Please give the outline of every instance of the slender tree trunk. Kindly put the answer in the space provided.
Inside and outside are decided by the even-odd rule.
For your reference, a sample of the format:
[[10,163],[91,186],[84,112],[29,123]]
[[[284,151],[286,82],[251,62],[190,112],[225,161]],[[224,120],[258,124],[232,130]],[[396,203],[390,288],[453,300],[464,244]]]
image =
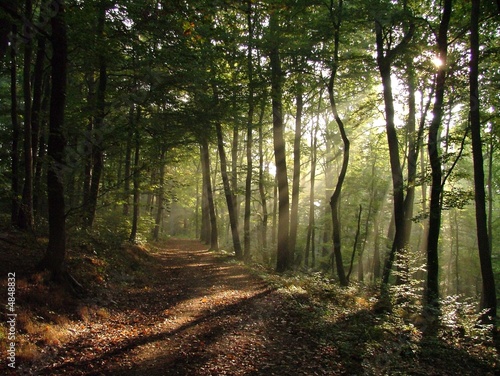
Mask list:
[[[90,205],[89,201],[90,199],[90,188],[92,176],[92,168],[93,164],[92,161],[93,151],[92,140],[94,132],[94,116],[92,114],[88,116],[87,125],[84,142],[84,171],[82,193],[83,223],[85,224],[87,212]],[[87,102],[88,111],[91,112],[94,107],[95,95],[94,85],[95,87],[94,70],[86,74],[87,91],[88,90],[86,102]],[[133,135],[129,135],[127,142],[130,143]]]
[[250,233],[251,211],[252,180],[252,174],[253,170],[252,161],[252,150],[253,142],[252,127],[250,116],[254,117],[253,116],[253,108],[251,116],[249,111],[249,122],[247,132],[247,168],[245,184],[245,197],[244,220],[244,259],[249,261],[251,257],[250,251],[251,241]]
[[278,184],[276,175],[274,179],[273,190],[273,200],[272,221],[271,242],[273,246],[277,246],[278,218],[278,203],[279,199],[278,194]]
[[432,179],[429,218],[429,230],[427,246],[427,280],[425,296],[426,304],[430,306],[435,306],[438,304],[439,292],[439,275],[438,246],[441,223],[441,196],[443,188],[442,181],[442,166],[439,151],[440,140],[439,137],[439,131],[442,119],[447,66],[447,35],[449,22],[451,17],[452,5],[452,0],[444,0],[443,12],[439,30],[437,45],[439,56],[443,64],[439,69],[436,79],[436,93],[433,111],[433,118],[429,129],[428,144],[428,148]]
[[370,220],[372,216],[374,203],[377,194],[375,186],[376,163],[374,159],[371,170],[371,178],[372,176],[370,191],[370,198],[368,206],[368,211],[365,222],[364,231],[364,238],[362,247],[359,254],[358,275],[358,281],[364,282],[364,275],[363,258],[367,243],[368,243],[368,239]]
[[239,201],[238,192],[238,167],[239,145],[239,131],[236,125],[233,130],[232,144],[231,147],[231,164],[230,179],[231,183],[230,187],[233,198],[232,198],[234,206],[236,217],[239,217],[239,204],[238,199]]
[[[311,161],[310,184],[309,209],[309,220],[306,241],[306,248],[304,262],[305,266],[309,268],[309,261],[310,249],[312,258],[313,258],[314,248],[315,222],[315,183],[316,177],[317,155],[317,133],[319,126],[319,119],[317,119],[316,123],[312,130],[311,139]],[[321,108],[321,96],[318,107]]]
[[200,236],[200,240],[206,244],[210,244],[210,215],[208,203],[206,182],[205,181],[205,173],[206,175],[205,163],[203,157],[202,147],[200,143],[200,152],[201,178],[201,217]]
[[455,240],[455,258],[454,262],[455,266],[455,293],[457,296],[461,293],[460,290],[460,275],[459,260],[460,250],[459,235],[458,218],[457,209],[455,209],[454,212],[455,236],[454,234]]
[[[326,129],[325,140],[326,149],[325,170],[325,180],[326,184],[325,193],[325,202],[329,202],[330,199],[333,193],[333,189],[329,186],[331,181],[333,185],[333,183],[332,158],[333,160],[330,132]],[[323,238],[322,255],[323,257],[327,256],[330,252],[330,248],[328,244],[331,240],[331,235],[333,230],[331,220],[331,208],[325,204],[324,222],[325,221],[323,232]]]
[[[92,136],[92,171],[90,183],[88,204],[85,222],[86,227],[92,227],[95,218],[101,178],[104,164],[104,159],[102,140],[102,133],[104,124],[105,112],[105,97],[107,86],[107,65],[102,45],[97,47],[102,51],[98,53],[99,69],[98,85],[96,95],[96,111],[94,123],[95,127]],[[104,30],[106,17],[106,5],[105,1],[101,1],[99,10],[97,26],[97,38],[101,40],[105,39],[105,34]]]
[[494,195],[493,188],[492,183],[493,185],[493,175],[494,147],[493,136],[494,135],[490,134],[488,152],[488,176],[487,180],[488,192],[488,216],[487,214],[488,225],[489,245],[490,253],[493,249],[493,207]]
[[341,286],[348,286],[348,281],[345,274],[341,249],[341,235],[340,208],[339,210],[342,189],[349,163],[349,156],[350,142],[345,131],[344,124],[338,113],[335,95],[335,86],[339,64],[340,27],[341,27],[343,7],[343,1],[339,0],[338,7],[334,15],[334,9],[330,9],[331,17],[334,28],[334,53],[330,78],[328,85],[328,90],[331,109],[340,131],[343,143],[343,160],[342,165],[334,191],[330,199],[330,204],[332,219],[333,232],[332,236],[333,240],[333,252],[336,264],[339,281]]
[[202,174],[207,197],[209,215],[210,219],[210,250],[219,250],[218,240],[217,219],[215,210],[215,206],[213,197],[213,193],[210,174],[210,163],[208,147],[208,143],[206,139],[201,140],[201,152]]
[[277,257],[276,272],[283,272],[290,268],[292,259],[291,254],[292,250],[289,249],[289,225],[290,221],[289,204],[289,195],[287,173],[282,106],[282,94],[283,76],[279,51],[279,29],[277,14],[273,13],[270,20],[271,33],[275,42],[272,47],[270,55],[271,75],[271,90],[273,121],[273,139],[278,190],[278,201],[279,205],[278,214]]
[[[45,164],[46,166],[45,160],[46,146],[47,120],[42,115],[39,120],[39,128],[37,142],[37,148],[32,148],[37,155],[34,159],[33,200],[33,207],[36,212],[41,213],[42,211],[42,197],[44,193],[42,189],[42,174]],[[44,91],[41,102],[40,114],[49,114],[50,96],[50,74],[45,74],[43,86]]]
[[51,71],[52,80],[51,91],[48,148],[47,153],[50,160],[47,175],[47,180],[49,231],[49,239],[46,253],[40,265],[41,267],[49,270],[55,279],[60,279],[64,277],[65,271],[64,267],[66,251],[66,221],[64,187],[64,156],[66,141],[64,137],[64,116],[66,100],[67,60],[67,40],[66,25],[64,19],[64,0],[59,0],[59,11],[51,20],[52,34],[51,38],[52,48]]
[[[361,225],[362,205],[360,205],[357,220],[357,228],[354,241],[353,248],[350,265],[349,271],[346,277],[347,280],[349,281],[351,273],[352,273],[354,262],[358,245],[360,234]],[[359,262],[361,262],[361,258],[359,258]]]
[[134,105],[130,105],[129,114],[128,135],[126,143],[125,159],[124,174],[124,194],[123,215],[128,217],[129,213],[130,188],[130,184],[132,175],[131,167],[132,157],[132,145],[134,130],[133,131],[134,117]]
[[[44,36],[40,36],[36,39],[38,44],[34,71],[33,88],[32,122],[32,144],[33,166],[33,174],[35,171],[35,167],[37,163],[37,157],[38,153],[41,123],[41,116],[43,96],[44,71],[46,47],[46,40]],[[35,189],[38,185],[34,176],[33,187],[33,207],[35,211],[38,207],[35,203],[38,199],[35,200],[35,195],[38,195],[38,190]]]
[[[12,141],[11,150],[11,174],[12,172],[11,181],[11,225],[17,225],[17,220],[19,213],[19,198],[20,194],[19,183],[19,138],[20,134],[18,114],[17,85],[17,55],[15,46],[12,43],[10,51],[11,57],[10,72],[11,88],[10,86],[11,102]],[[17,33],[17,28],[14,24],[11,31],[15,36]]]
[[489,246],[489,235],[487,229],[486,198],[484,180],[484,167],[482,149],[479,86],[478,82],[479,74],[479,32],[480,0],[471,0],[472,5],[471,18],[471,32],[470,41],[471,45],[470,62],[470,120],[471,126],[474,175],[476,223],[479,256],[482,276],[482,292],[481,307],[487,311],[482,318],[485,322],[495,323],[497,308],[496,293],[494,277],[491,258],[491,250]]
[[231,231],[235,255],[238,259],[242,259],[243,256],[240,242],[238,224],[238,218],[236,214],[235,202],[234,201],[235,197],[231,190],[227,167],[226,154],[224,148],[222,129],[221,123],[217,122],[216,127],[221,172],[226,200],[230,222]]
[[408,90],[409,94],[408,101],[409,110],[408,115],[407,129],[408,145],[407,168],[407,183],[406,194],[404,202],[405,229],[403,242],[407,246],[410,242],[410,238],[412,231],[413,206],[414,206],[415,191],[419,145],[418,135],[420,135],[420,131],[416,136],[416,102],[415,98],[416,84],[416,80],[414,68],[410,61],[407,66],[407,74]]
[[[296,247],[298,224],[299,198],[300,186],[301,149],[302,127],[303,97],[302,77],[299,75],[296,86],[296,107],[295,130],[293,152],[293,169],[292,192],[291,202],[290,225],[290,236],[289,245],[291,252],[296,252]],[[309,249],[306,246],[306,267],[307,265],[307,257]],[[310,232],[308,229],[308,240],[309,242]],[[294,59],[296,65],[298,65],[296,59]]]
[[164,177],[165,173],[165,157],[166,151],[164,146],[163,146],[160,154],[159,183],[157,199],[157,211],[155,219],[155,226],[153,232],[153,239],[157,241],[159,240],[159,236],[161,223],[163,215],[164,207],[164,193],[165,189],[164,187],[165,181]]
[[373,265],[373,277],[374,281],[378,281],[382,277],[381,272],[382,265],[381,264],[380,247],[380,243],[379,239],[380,235],[379,222],[377,218],[375,218],[374,223],[374,242]]
[[268,215],[267,202],[267,197],[265,188],[264,173],[264,166],[263,135],[263,119],[265,111],[265,102],[263,99],[262,103],[261,110],[259,118],[258,135],[259,139],[258,143],[259,153],[259,193],[261,202],[262,212],[261,228],[262,246],[265,253],[268,249],[267,238]]
[[[200,196],[200,182],[197,178],[196,183],[196,196],[195,217],[195,238],[197,238],[201,240],[199,241],[205,241],[201,239],[201,238],[200,223],[200,205],[201,201]],[[200,176],[200,163],[196,163],[196,176]]]
[[[24,184],[20,209],[18,219],[18,227],[27,230],[31,230],[34,224],[33,207],[33,164],[32,141],[32,116],[31,109],[32,105],[31,88],[31,71],[32,49],[32,36],[33,31],[30,26],[25,25],[24,30],[25,45],[23,61],[23,82],[24,104],[24,167]],[[32,0],[25,0],[25,16],[29,22],[33,11]]]
[[140,106],[137,109],[136,119],[134,123],[135,129],[134,133],[135,151],[134,155],[133,178],[133,204],[132,225],[131,232],[129,238],[129,242],[135,243],[137,239],[138,225],[139,220],[140,200],[140,171],[139,167],[140,159],[140,139],[139,124],[141,113]]
[[253,166],[252,162],[253,134],[254,100],[253,64],[253,35],[252,12],[252,0],[247,0],[247,15],[248,39],[247,66],[247,71],[249,83],[248,104],[247,135],[247,151],[246,155],[247,161],[247,168],[245,186],[245,197],[244,220],[244,258],[247,262],[251,259],[250,248],[251,244],[250,239],[251,202],[252,188],[252,180]]

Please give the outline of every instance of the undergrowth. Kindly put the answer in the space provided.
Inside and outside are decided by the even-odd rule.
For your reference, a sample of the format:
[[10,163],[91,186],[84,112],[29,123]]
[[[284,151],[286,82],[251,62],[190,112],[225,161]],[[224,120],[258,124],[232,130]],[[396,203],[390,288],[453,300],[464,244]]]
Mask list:
[[[108,319],[112,314],[107,292],[109,288],[125,288],[132,284],[141,284],[146,277],[152,261],[146,246],[123,243],[118,244],[115,236],[102,237],[96,242],[94,233],[74,232],[68,242],[67,257],[67,265],[69,272],[85,287],[85,296],[77,297],[63,287],[52,282],[49,273],[36,271],[36,266],[42,254],[39,249],[46,247],[47,239],[42,237],[38,238],[21,233],[11,232],[6,240],[0,259],[0,269],[5,277],[7,273],[16,272],[16,360],[19,372],[37,362],[47,363],[56,351],[75,338],[85,325],[102,319]],[[0,347],[4,353],[9,343],[6,311],[2,309],[2,316],[0,328]],[[7,282],[4,277],[0,282],[0,289],[7,292]],[[0,374],[9,370],[5,361],[0,366]]]
[[[410,277],[405,284],[393,286],[390,291],[392,310],[380,313],[375,308],[380,295],[377,287],[352,282],[349,287],[340,287],[337,281],[327,277],[321,273],[305,274],[275,274],[253,269],[264,279],[286,297],[288,307],[300,324],[314,334],[317,342],[326,346],[336,346],[353,374],[378,375],[493,375],[499,372],[498,352],[494,345],[491,327],[478,324],[481,313],[471,301],[459,296],[449,296],[440,301],[440,313],[437,319],[425,313],[421,302],[422,282]],[[414,277],[418,269],[404,269]],[[432,324],[437,330],[430,336],[428,329]]]

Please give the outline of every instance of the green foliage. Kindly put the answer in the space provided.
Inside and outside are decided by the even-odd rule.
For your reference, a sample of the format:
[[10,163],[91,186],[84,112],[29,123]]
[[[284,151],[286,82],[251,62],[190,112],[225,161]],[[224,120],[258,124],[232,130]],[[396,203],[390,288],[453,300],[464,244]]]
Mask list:
[[[469,367],[480,369],[490,369],[495,367],[496,351],[493,345],[491,327],[478,325],[479,312],[472,300],[457,296],[447,298],[440,301],[440,314],[438,323],[434,322],[435,318],[424,311],[420,301],[422,286],[418,278],[409,278],[406,282],[392,288],[391,295],[393,310],[389,313],[374,313],[374,305],[378,298],[377,292],[368,286],[352,284],[350,288],[342,288],[334,281],[319,273],[309,274],[271,275],[260,272],[267,282],[288,299],[287,307],[300,321],[302,326],[314,333],[315,339],[318,343],[335,346],[351,372],[359,374],[383,374],[400,375],[430,373],[438,369],[457,374]],[[399,277],[407,278],[423,272],[418,262],[411,258],[416,254],[409,251],[398,262]],[[427,330],[431,324],[439,327],[435,336],[426,337]]]

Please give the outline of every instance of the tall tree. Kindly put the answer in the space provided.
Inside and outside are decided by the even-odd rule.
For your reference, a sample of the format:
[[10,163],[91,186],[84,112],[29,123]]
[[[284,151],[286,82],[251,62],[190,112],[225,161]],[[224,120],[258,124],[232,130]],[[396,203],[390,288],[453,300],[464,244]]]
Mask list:
[[441,62],[436,78],[436,84],[435,97],[433,109],[433,118],[429,127],[428,146],[429,159],[431,167],[431,178],[432,176],[429,216],[429,229],[427,245],[427,280],[425,297],[427,305],[437,305],[437,301],[439,297],[439,283],[438,246],[441,223],[441,197],[443,188],[442,183],[442,165],[439,152],[440,142],[439,131],[443,114],[443,107],[445,91],[445,84],[447,71],[448,31],[451,16],[453,0],[444,0],[442,13],[437,40],[437,44],[438,56]]
[[262,209],[262,219],[260,224],[261,228],[262,247],[265,253],[268,250],[267,239],[268,213],[267,202],[267,196],[265,187],[264,168],[264,150],[263,146],[264,142],[263,127],[263,121],[265,110],[265,105],[266,103],[265,96],[262,97],[264,98],[261,102],[261,108],[259,117],[258,128],[258,139],[259,161],[259,172],[258,181],[259,193]]
[[339,0],[336,10],[331,2],[330,13],[331,20],[334,30],[334,47],[333,58],[330,69],[330,77],[328,85],[328,90],[331,109],[340,132],[343,144],[343,158],[342,165],[334,191],[330,199],[330,204],[333,229],[332,240],[333,238],[333,256],[335,259],[339,281],[342,286],[348,286],[348,280],[346,277],[343,262],[341,248],[341,236],[340,232],[341,228],[340,217],[340,202],[342,189],[349,163],[349,158],[350,142],[347,136],[344,124],[338,112],[335,94],[336,87],[335,86],[339,64],[340,29],[342,24],[343,12],[343,0]]
[[384,32],[384,24],[382,20],[375,18],[375,25],[377,57],[377,63],[382,81],[385,110],[386,128],[387,139],[389,147],[390,163],[392,176],[393,198],[393,211],[395,227],[395,233],[392,246],[384,266],[382,281],[383,290],[388,283],[393,263],[397,253],[403,250],[404,246],[404,228],[405,224],[404,209],[404,183],[399,151],[399,143],[395,123],[395,116],[394,101],[392,89],[391,68],[395,59],[408,44],[413,36],[415,24],[411,23],[408,29],[404,34],[399,43],[395,46],[392,45],[392,34]]
[[85,205],[85,226],[92,227],[94,221],[97,205],[101,177],[104,165],[104,154],[102,142],[102,137],[105,115],[105,98],[108,78],[106,57],[105,54],[105,47],[101,44],[105,39],[105,30],[106,13],[108,5],[106,0],[101,0],[98,5],[98,9],[96,33],[96,45],[98,53],[98,72],[99,70],[97,90],[95,97],[95,113],[93,123],[94,127],[91,131],[90,138],[91,136],[91,151],[90,155],[91,161],[91,173],[88,197],[88,201]]
[[253,12],[251,0],[247,0],[247,8],[246,12],[248,35],[247,68],[248,80],[248,103],[247,126],[247,140],[246,149],[247,167],[245,185],[244,231],[244,257],[246,261],[250,260],[250,231],[251,209],[252,182],[253,164],[252,152],[253,142],[253,122],[255,105],[254,96],[254,71],[253,56],[254,30],[252,16]]
[[[19,187],[19,138],[20,134],[18,114],[17,85],[17,53],[14,44],[11,44],[10,51],[11,58],[10,67],[10,76],[11,82],[10,86],[11,96],[11,111],[12,133],[11,156],[11,225],[17,225],[17,219],[19,211],[19,194],[20,196]],[[13,24],[12,29],[13,36],[17,34],[17,26]]]
[[495,283],[491,259],[491,253],[488,230],[485,196],[485,184],[481,130],[480,106],[479,85],[479,66],[480,38],[479,28],[480,10],[480,0],[471,0],[470,47],[470,123],[471,127],[474,176],[476,222],[477,240],[482,277],[482,292],[481,307],[486,310],[483,319],[486,322],[495,322],[497,311],[497,305]]
[[[295,252],[296,244],[297,240],[299,203],[301,164],[301,151],[302,129],[302,114],[304,105],[303,102],[303,90],[302,75],[299,71],[295,86],[295,104],[296,108],[295,119],[295,128],[293,148],[293,167],[292,190],[290,222],[290,236],[289,245],[291,252]],[[297,58],[294,58],[294,63],[298,71],[299,70]]]
[[278,194],[278,214],[277,249],[277,257],[276,272],[283,272],[290,268],[291,264],[291,251],[289,248],[289,225],[290,221],[289,206],[289,196],[287,172],[286,157],[286,150],[284,136],[283,109],[282,102],[283,73],[281,65],[280,48],[279,14],[277,8],[270,14],[270,33],[271,43],[270,56],[271,78],[271,91],[273,122],[273,140],[275,159]]
[[[35,212],[38,208],[38,204],[40,200],[40,182],[41,176],[39,166],[40,168],[40,162],[37,157],[40,147],[44,148],[44,145],[40,145],[40,135],[43,130],[43,120],[42,122],[44,102],[43,94],[44,90],[43,86],[45,81],[44,76],[46,53],[46,37],[40,33],[37,38],[37,50],[33,76],[33,92],[32,115],[32,138],[33,172],[33,207]],[[42,15],[40,15],[40,19],[42,19]]]
[[68,53],[66,24],[64,19],[65,9],[65,0],[59,0],[59,10],[51,20],[52,33],[51,38],[52,49],[51,70],[51,91],[48,146],[47,153],[49,160],[49,165],[47,175],[47,181],[49,232],[49,239],[46,253],[40,265],[51,272],[54,278],[59,279],[66,277],[65,266],[66,244],[66,220],[64,186],[64,158],[66,142],[64,135],[64,123],[66,99],[67,75],[67,57]]
[[23,66],[23,82],[24,104],[24,144],[24,183],[21,202],[18,219],[18,227],[22,229],[32,229],[34,224],[33,207],[33,162],[32,139],[32,120],[31,105],[32,107],[31,78],[32,44],[33,35],[34,31],[31,24],[33,9],[32,0],[25,0],[25,17],[28,22],[23,28],[24,47]]

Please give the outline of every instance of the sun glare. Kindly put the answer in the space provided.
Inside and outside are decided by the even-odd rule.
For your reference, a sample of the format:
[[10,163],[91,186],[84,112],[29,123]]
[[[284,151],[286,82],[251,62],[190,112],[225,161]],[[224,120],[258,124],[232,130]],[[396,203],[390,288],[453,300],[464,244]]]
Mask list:
[[432,59],[432,61],[435,67],[439,68],[440,67],[443,65],[443,62],[439,57],[435,56]]

